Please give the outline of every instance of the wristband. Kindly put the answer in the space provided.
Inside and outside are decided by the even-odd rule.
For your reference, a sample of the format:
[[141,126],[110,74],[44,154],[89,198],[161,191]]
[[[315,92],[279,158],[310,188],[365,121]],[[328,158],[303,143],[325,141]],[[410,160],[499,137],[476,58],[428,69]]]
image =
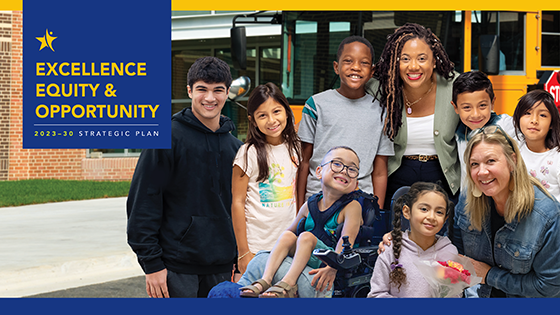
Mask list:
[[245,257],[246,255],[250,253],[250,251],[248,251],[242,255],[238,257],[238,261]]

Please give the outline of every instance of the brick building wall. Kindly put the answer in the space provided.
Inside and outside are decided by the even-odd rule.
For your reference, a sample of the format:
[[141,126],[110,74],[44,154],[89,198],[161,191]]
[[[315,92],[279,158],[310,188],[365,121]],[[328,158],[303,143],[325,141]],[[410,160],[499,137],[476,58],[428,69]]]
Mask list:
[[22,56],[23,52],[22,39],[23,16],[21,11],[0,11],[0,180],[14,180],[48,178],[76,180],[130,180],[132,176],[138,158],[110,158],[92,159],[86,158],[86,149],[23,149],[22,127],[23,99],[23,79],[22,75],[23,61]]
[[11,42],[12,32],[11,28],[12,24],[12,16],[11,12],[5,11],[0,11],[0,180],[5,180],[8,178],[9,142],[10,98],[11,61]]
[[89,159],[82,159],[81,162],[82,178],[88,180],[105,180],[109,179],[114,180],[129,180],[132,178],[138,158],[134,157],[127,158],[111,158]]

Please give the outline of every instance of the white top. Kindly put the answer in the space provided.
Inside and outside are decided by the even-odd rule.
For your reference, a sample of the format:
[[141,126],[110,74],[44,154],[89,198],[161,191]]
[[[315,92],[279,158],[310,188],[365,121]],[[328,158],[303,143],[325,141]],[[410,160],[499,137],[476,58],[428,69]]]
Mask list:
[[536,153],[528,149],[524,141],[520,146],[520,151],[528,171],[533,177],[537,178],[540,182],[557,200],[560,199],[560,152],[555,148],[542,153]]
[[244,144],[238,151],[233,164],[239,166],[249,177],[245,207],[245,215],[248,247],[253,254],[261,250],[272,250],[281,233],[286,230],[296,218],[295,189],[297,167],[292,161],[286,144],[275,145],[267,145],[269,170],[269,178],[263,182],[256,182],[259,172],[257,162],[257,155],[255,147],[251,146],[248,151],[247,167],[245,167],[245,156],[247,144]]
[[434,114],[422,117],[406,117],[407,121],[407,135],[408,139],[405,151],[403,155],[437,155],[434,139]]

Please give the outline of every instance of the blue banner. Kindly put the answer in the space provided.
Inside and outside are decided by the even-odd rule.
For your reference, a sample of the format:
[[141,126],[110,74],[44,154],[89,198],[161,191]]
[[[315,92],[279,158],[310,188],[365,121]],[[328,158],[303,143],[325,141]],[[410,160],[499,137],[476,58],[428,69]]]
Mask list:
[[258,311],[273,315],[288,314],[322,314],[329,315],[390,314],[409,313],[415,315],[431,315],[448,313],[455,315],[494,314],[529,314],[536,311],[554,313],[560,304],[559,299],[409,299],[390,299],[164,299],[4,299],[0,300],[0,305],[7,314],[82,314],[80,315],[153,313],[158,314],[172,313],[183,314],[246,314]]
[[23,19],[23,148],[171,148],[171,0],[156,3],[145,1],[91,1],[76,8],[77,2],[68,0],[43,1],[37,0],[25,0]]

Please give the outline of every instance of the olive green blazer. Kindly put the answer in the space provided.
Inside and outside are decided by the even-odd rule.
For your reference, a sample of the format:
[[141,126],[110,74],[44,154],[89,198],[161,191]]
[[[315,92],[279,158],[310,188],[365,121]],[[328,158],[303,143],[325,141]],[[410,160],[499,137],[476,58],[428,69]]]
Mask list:
[[[459,122],[459,116],[455,113],[453,105],[451,104],[452,96],[452,87],[454,79],[448,81],[437,74],[437,83],[436,100],[434,118],[434,140],[439,162],[451,190],[454,194],[459,190],[461,177],[457,146],[455,136],[455,132]],[[407,142],[407,131],[406,108],[402,104],[402,100],[398,100],[403,111],[403,116],[402,124],[394,140],[394,147],[395,155],[389,157],[388,164],[388,175],[390,175],[400,167],[403,155],[405,151]],[[375,97],[379,83],[376,79],[370,79],[366,86],[366,91]],[[458,74],[453,77],[456,78]]]

